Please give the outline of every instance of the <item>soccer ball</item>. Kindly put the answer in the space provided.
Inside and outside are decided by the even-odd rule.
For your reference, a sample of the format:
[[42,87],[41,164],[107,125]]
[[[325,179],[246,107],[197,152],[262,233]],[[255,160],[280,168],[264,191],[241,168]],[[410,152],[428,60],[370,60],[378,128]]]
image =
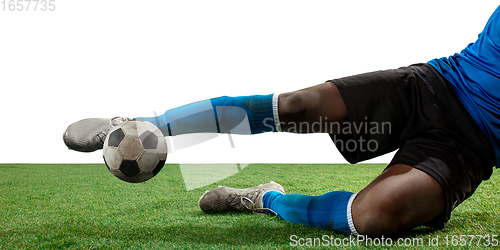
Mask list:
[[127,121],[117,126],[111,130],[105,140],[103,150],[103,157],[106,165],[110,171],[112,173],[121,180],[132,183],[137,183],[146,181],[157,175],[164,165],[167,157],[167,145],[162,133],[156,126],[149,122],[145,121],[134,121]]

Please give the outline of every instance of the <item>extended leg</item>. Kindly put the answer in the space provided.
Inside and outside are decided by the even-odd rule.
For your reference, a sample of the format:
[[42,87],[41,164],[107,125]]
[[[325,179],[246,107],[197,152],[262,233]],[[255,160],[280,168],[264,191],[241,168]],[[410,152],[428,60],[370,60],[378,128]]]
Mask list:
[[[279,131],[279,120],[283,123],[284,131],[301,133],[316,132],[334,132],[335,127],[329,126],[328,122],[343,121],[347,119],[347,113],[337,88],[331,83],[326,83],[281,95],[275,94],[231,97],[225,96],[197,102],[172,109],[157,117],[134,118],[138,120],[146,120],[156,125],[164,135],[169,136],[192,133],[217,133],[254,134],[275,131]],[[115,119],[90,119],[84,119],[70,125],[64,135],[64,140],[67,146],[71,149],[84,152],[91,152],[102,148],[104,139],[110,129],[119,123],[114,123]],[[324,122],[319,131],[313,131],[309,129],[314,122]],[[306,125],[295,130],[291,130],[290,125],[299,124]],[[127,120],[120,117],[120,121]]]

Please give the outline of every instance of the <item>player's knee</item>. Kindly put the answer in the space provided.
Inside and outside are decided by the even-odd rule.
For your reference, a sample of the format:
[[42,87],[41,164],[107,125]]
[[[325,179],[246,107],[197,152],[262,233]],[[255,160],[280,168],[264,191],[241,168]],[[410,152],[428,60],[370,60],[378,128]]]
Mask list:
[[305,112],[305,102],[304,97],[300,93],[294,92],[288,92],[290,93],[285,93],[280,95],[279,98],[279,104],[278,102],[279,112],[280,116],[284,116],[297,115]]
[[315,95],[315,94],[308,91],[296,91],[294,92],[284,93],[279,96],[279,101],[278,105],[280,118],[283,121],[287,122],[291,121],[298,122],[304,121],[306,113],[313,111],[318,108],[320,104],[319,95]]

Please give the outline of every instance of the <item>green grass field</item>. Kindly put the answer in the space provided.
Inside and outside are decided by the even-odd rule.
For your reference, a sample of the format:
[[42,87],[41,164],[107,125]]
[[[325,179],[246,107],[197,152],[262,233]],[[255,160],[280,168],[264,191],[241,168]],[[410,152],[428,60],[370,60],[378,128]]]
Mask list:
[[[320,238],[325,236],[341,239],[345,237],[331,232],[294,224],[262,214],[230,213],[212,215],[204,214],[197,206],[198,199],[206,190],[222,185],[238,187],[248,187],[273,180],[283,185],[288,193],[316,195],[335,190],[343,190],[356,192],[367,184],[384,169],[384,165],[322,165],[252,164],[236,174],[217,183],[187,192],[178,165],[166,165],[159,175],[147,182],[138,184],[125,183],[114,177],[103,164],[73,165],[2,164],[0,168],[0,249],[55,249],[62,248],[87,249],[290,249],[292,235],[302,238]],[[425,227],[420,227],[399,236],[407,241],[422,242],[427,249],[429,239],[439,238],[439,248],[446,248],[446,236],[451,247],[452,237],[462,235],[491,235],[500,233],[500,171],[496,170],[491,179],[483,183],[472,197],[453,211],[452,218],[444,230],[433,231]],[[475,238],[471,245],[475,245],[479,242]],[[363,245],[355,248],[367,248]]]

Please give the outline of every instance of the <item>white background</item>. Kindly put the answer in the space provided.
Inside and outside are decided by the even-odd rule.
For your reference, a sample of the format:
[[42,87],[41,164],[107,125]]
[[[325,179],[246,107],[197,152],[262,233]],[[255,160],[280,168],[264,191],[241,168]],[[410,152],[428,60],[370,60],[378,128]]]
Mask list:
[[[68,150],[61,139],[66,126],[77,120],[90,117],[149,116],[180,105],[223,95],[265,94],[298,89],[336,78],[381,69],[395,68],[453,54],[475,40],[499,2],[494,0],[468,1],[446,0],[422,1],[233,1],[178,1],[54,0],[56,11],[8,11],[8,0],[6,10],[0,5],[0,82],[2,89],[0,100],[1,120],[0,163],[102,163],[101,152],[79,153]],[[227,135],[170,154],[166,163],[330,163],[345,162],[326,134],[304,135],[266,133],[255,136],[233,136],[235,148],[231,148]],[[387,155],[372,162],[389,162],[391,156]]]

